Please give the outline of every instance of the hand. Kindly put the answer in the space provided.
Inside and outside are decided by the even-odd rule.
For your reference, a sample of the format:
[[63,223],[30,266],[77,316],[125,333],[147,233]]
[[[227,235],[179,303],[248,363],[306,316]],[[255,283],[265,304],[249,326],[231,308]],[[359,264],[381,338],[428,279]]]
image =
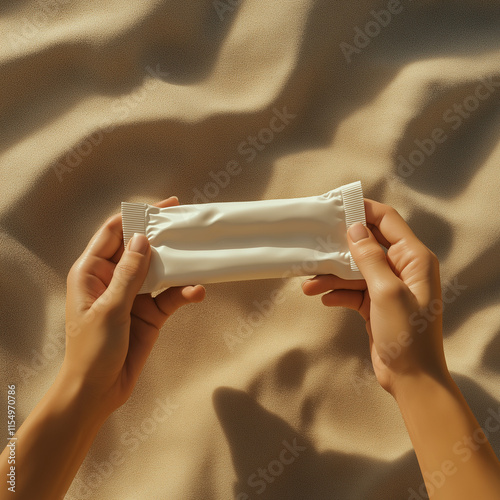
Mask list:
[[[154,298],[149,294],[137,295],[148,271],[151,254],[149,243],[145,235],[134,235],[124,251],[121,218],[119,214],[108,219],[91,240],[84,252],[71,268],[67,280],[66,323],[66,352],[61,372],[62,376],[84,387],[86,394],[106,417],[128,399],[165,321],[180,307],[186,304],[203,301],[205,290],[201,285],[169,288]],[[179,205],[177,198],[172,197],[155,205],[161,207]]]
[[[368,228],[358,223],[348,229],[348,242],[351,253],[365,280],[345,280],[333,275],[322,275],[303,282],[303,290],[306,295],[315,295],[327,292],[322,298],[323,305],[332,306],[344,306],[358,311],[365,320],[370,343],[371,358],[376,376],[382,387],[394,396],[401,381],[410,376],[424,373],[436,378],[449,377],[444,356],[442,338],[442,305],[438,261],[435,255],[418,239],[395,209],[365,198],[365,209]],[[433,315],[426,314],[431,304]],[[386,255],[379,243],[387,249]]]

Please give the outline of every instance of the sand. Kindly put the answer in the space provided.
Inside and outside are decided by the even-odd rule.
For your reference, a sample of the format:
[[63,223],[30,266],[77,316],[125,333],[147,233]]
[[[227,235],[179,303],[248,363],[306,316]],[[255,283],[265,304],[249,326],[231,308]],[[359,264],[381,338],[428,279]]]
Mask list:
[[[0,4],[0,159],[1,379],[18,387],[18,424],[22,422],[53,381],[63,358],[65,281],[67,272],[97,228],[126,201],[151,203],[175,194],[184,203],[257,200],[317,195],[354,180],[362,180],[366,197],[395,206],[422,240],[440,257],[442,282],[450,298],[444,310],[445,347],[450,369],[481,423],[500,406],[500,226],[498,222],[500,143],[500,8],[496,0],[424,1],[202,1],[18,2],[11,0]],[[184,308],[167,322],[131,399],[105,423],[66,498],[99,500],[174,499],[348,499],[371,500],[406,499],[423,484],[418,465],[395,402],[377,384],[369,363],[368,344],[363,322],[354,312],[323,307],[319,299],[302,295],[299,278],[208,284],[205,303]],[[489,437],[500,455],[500,432]],[[0,412],[5,412],[6,397],[1,397]]]

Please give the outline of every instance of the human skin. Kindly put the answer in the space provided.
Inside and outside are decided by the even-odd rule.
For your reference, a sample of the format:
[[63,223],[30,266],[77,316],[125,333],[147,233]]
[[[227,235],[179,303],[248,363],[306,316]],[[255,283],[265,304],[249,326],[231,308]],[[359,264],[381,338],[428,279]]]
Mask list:
[[[358,311],[365,320],[374,372],[380,385],[393,396],[399,407],[417,456],[429,497],[433,500],[500,500],[500,463],[463,396],[449,373],[444,355],[442,331],[442,313],[427,315],[430,304],[442,306],[439,266],[436,256],[418,239],[395,209],[372,200],[365,200],[365,210],[368,229],[359,223],[349,227],[348,240],[351,253],[365,280],[346,281],[332,275],[321,275],[305,281],[302,286],[305,295],[323,294],[322,301],[324,305],[347,307]],[[380,244],[388,250],[385,254]],[[426,496],[412,496],[417,499]]]
[[[67,278],[66,322],[66,352],[61,368],[53,384],[16,433],[16,492],[13,496],[5,483],[0,492],[0,499],[52,500],[63,498],[100,428],[112,412],[127,401],[133,389],[165,321],[181,306],[203,300],[206,291],[201,285],[170,288],[153,298],[149,294],[137,295],[147,273],[151,252],[147,238],[143,235],[133,237],[124,251],[120,214],[109,219],[94,236],[81,256],[72,267]],[[0,457],[0,474],[5,479],[10,466],[7,462],[8,452],[7,447]],[[178,205],[178,200],[173,197],[156,204],[161,207]]]
[[[67,344],[64,361],[54,383],[17,432],[16,468],[19,472],[16,483],[16,498],[45,500],[63,498],[101,426],[111,413],[128,399],[166,319],[183,305],[203,300],[205,292],[202,286],[170,288],[154,299],[148,295],[136,295],[146,275],[151,251],[146,238],[133,238],[124,253],[120,215],[109,219],[95,235],[68,275],[66,313]],[[420,333],[410,324],[409,316],[440,297],[438,260],[415,236],[397,213],[384,205],[366,199],[365,206],[370,230],[367,238],[355,241],[364,228],[354,225],[348,236],[351,252],[366,280],[345,281],[331,275],[317,277],[304,283],[303,290],[308,296],[328,292],[322,298],[324,305],[349,307],[359,311],[366,321],[375,372],[380,383],[397,401],[411,437],[424,477],[440,469],[446,460],[453,460],[458,472],[446,476],[445,484],[430,495],[434,499],[498,499],[500,490],[500,466],[489,443],[476,444],[467,462],[461,462],[453,452],[453,446],[465,436],[473,436],[479,426],[447,370],[442,343],[441,316],[428,322],[426,330]],[[7,447],[0,457],[0,474],[8,474]],[[398,357],[390,357],[387,347],[398,342],[401,348]],[[176,206],[179,201],[172,197],[156,206]],[[0,499],[13,497],[4,487],[0,492]],[[389,248],[386,257],[378,242]]]

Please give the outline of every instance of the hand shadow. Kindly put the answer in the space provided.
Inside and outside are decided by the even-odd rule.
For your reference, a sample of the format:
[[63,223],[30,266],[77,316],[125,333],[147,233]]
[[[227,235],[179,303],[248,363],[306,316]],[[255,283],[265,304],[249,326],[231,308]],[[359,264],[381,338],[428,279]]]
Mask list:
[[274,500],[323,500],[342,499],[385,500],[395,498],[407,498],[410,486],[416,490],[423,484],[414,452],[408,452],[392,462],[379,461],[366,456],[329,451],[320,453],[311,441],[281,418],[262,407],[245,392],[227,387],[218,387],[212,395],[215,410],[229,444],[233,464],[237,477],[233,490],[235,500],[265,499]]

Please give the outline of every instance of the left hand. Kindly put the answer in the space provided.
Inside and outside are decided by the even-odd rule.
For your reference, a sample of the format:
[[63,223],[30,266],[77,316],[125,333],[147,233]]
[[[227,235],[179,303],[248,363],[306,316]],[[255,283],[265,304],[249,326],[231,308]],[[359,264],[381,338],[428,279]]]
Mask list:
[[[150,294],[137,294],[148,272],[151,254],[150,244],[144,235],[134,235],[124,251],[121,214],[110,217],[93,237],[85,250],[72,267],[67,279],[66,322],[66,352],[61,372],[62,376],[76,382],[106,417],[128,399],[133,389],[164,323],[180,306],[202,301],[206,291],[201,285],[170,288],[153,298]],[[179,205],[177,198],[172,197],[157,204],[158,208]]]

